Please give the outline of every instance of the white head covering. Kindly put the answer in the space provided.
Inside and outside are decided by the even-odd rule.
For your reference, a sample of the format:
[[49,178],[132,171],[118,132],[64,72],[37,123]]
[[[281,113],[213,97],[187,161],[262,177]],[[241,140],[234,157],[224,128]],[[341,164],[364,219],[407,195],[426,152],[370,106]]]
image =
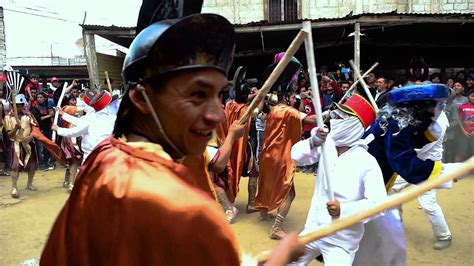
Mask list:
[[335,110],[331,112],[333,116],[336,114],[343,119],[330,119],[330,131],[329,135],[334,142],[336,147],[341,147],[346,146],[350,147],[356,144],[360,139],[363,135],[365,130],[361,122],[356,116],[352,116],[345,113],[339,110]]

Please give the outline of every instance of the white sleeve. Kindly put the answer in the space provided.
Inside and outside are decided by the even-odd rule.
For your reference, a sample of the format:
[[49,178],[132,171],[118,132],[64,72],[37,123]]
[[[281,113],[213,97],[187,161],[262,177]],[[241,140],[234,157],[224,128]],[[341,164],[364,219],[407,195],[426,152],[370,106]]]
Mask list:
[[75,127],[69,128],[64,128],[58,127],[57,134],[64,137],[78,137],[83,135],[86,133],[87,133],[88,128],[88,124],[84,123]]
[[[379,204],[387,199],[387,195],[384,184],[382,172],[380,168],[376,163],[375,158],[373,162],[369,161],[366,165],[373,165],[363,173],[362,181],[364,185],[360,188],[363,190],[363,198],[360,200],[349,202],[341,203],[340,210],[340,219],[363,211],[373,207],[378,204]],[[377,214],[376,216],[363,220],[364,224],[365,223],[378,216]]]
[[73,116],[67,113],[64,113],[61,118],[67,122],[71,123],[75,125],[78,125],[85,119],[84,116],[80,118]]
[[218,150],[219,149],[209,146],[208,147],[207,145],[206,150],[209,156],[211,161],[212,161],[216,154],[217,154]]
[[319,161],[320,157],[320,153],[321,151],[319,147],[316,147],[312,149],[310,145],[310,139],[306,139],[298,142],[294,144],[291,150],[291,158],[295,163],[296,164],[300,166],[303,165],[310,165],[315,163]]

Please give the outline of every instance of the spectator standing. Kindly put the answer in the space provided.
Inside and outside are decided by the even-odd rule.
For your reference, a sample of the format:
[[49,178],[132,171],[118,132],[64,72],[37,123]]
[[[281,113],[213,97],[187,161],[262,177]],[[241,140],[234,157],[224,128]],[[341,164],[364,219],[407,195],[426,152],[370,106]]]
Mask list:
[[[52,134],[51,130],[52,120],[54,116],[54,112],[52,108],[48,106],[47,98],[47,94],[41,91],[36,97],[37,104],[30,110],[33,115],[38,123],[39,128],[43,135],[50,139]],[[45,149],[43,145],[40,141],[36,140],[36,143],[39,160],[39,166],[40,170],[54,170],[54,165],[50,153]]]
[[459,111],[460,106],[468,102],[468,98],[462,95],[464,87],[461,81],[456,81],[453,86],[455,93],[455,98],[446,108],[450,126],[447,133],[446,150],[446,158],[447,162],[453,162],[461,159],[464,156],[459,152],[464,150],[465,143],[464,142],[464,135],[461,129],[460,122],[459,114],[458,109]]
[[464,149],[460,151],[458,158],[455,158],[456,162],[462,161],[474,155],[474,89],[471,89],[468,94],[468,102],[461,105],[458,112],[460,120],[460,125],[463,135],[459,138],[463,140],[464,145],[460,145]]
[[387,88],[386,79],[383,77],[381,77],[376,80],[376,86],[377,90],[374,99],[375,100],[377,105],[379,108],[384,106],[387,103],[388,99],[388,95],[389,89]]

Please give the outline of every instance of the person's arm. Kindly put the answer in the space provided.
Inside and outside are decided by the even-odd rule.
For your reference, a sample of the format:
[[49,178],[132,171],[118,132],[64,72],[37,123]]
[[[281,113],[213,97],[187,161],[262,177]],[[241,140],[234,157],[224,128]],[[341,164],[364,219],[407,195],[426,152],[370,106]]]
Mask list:
[[78,137],[84,135],[88,130],[88,124],[84,124],[86,123],[70,128],[66,128],[58,127],[55,123],[52,127],[52,131],[53,130],[57,131],[57,134],[64,137]]
[[316,119],[316,115],[307,115],[303,118],[302,123],[304,125],[316,125],[317,121]]
[[425,160],[418,158],[415,148],[412,143],[415,132],[415,128],[412,126],[408,126],[395,135],[393,134],[399,131],[395,121],[393,120],[389,120],[389,126],[388,131],[384,137],[385,151],[388,161],[392,169],[408,182],[414,184],[419,183],[427,179],[439,176],[443,165],[441,161]]
[[320,160],[321,153],[321,149],[319,148],[325,140],[327,136],[328,132],[326,128],[318,128],[316,127],[311,130],[311,137],[307,139],[298,142],[294,144],[291,150],[291,158],[295,163],[295,164],[300,166],[303,165],[310,165],[315,163]]
[[8,114],[6,117],[5,115],[5,128],[10,139],[14,139],[18,130],[20,129],[20,125],[19,124],[15,124],[14,127],[11,120],[11,118]]
[[218,173],[222,173],[226,166],[231,154],[233,145],[236,140],[243,136],[247,124],[243,125],[238,125],[238,121],[234,121],[234,122],[229,129],[228,135],[226,137],[223,144],[219,149],[217,153],[217,157],[213,158],[208,168],[213,172]]

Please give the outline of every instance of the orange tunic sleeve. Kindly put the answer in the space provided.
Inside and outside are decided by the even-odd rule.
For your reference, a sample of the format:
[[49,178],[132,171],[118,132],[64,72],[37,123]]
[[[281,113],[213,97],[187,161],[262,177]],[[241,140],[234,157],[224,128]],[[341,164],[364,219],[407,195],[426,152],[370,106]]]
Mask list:
[[[239,187],[241,175],[244,168],[246,155],[247,145],[249,135],[250,127],[250,120],[249,120],[245,129],[243,136],[234,142],[228,164],[228,190],[226,191],[228,199],[233,203],[235,200],[239,191]],[[226,106],[225,112],[227,127],[229,128],[234,122],[239,120],[244,115],[248,108],[246,104],[241,103],[237,103],[234,101],[230,101]]]
[[296,167],[294,163],[291,159],[291,147],[301,139],[302,118],[299,111],[291,107],[281,104],[274,107],[270,112],[268,116],[263,145],[259,169],[260,169],[258,184],[258,190],[255,201],[255,207],[271,211],[277,209],[284,201],[293,185],[294,175]]
[[111,137],[99,144],[85,162],[76,181],[75,187],[54,225],[41,257],[40,265],[240,265],[240,255],[234,235],[217,203],[187,183],[187,172],[184,166],[166,160],[152,153],[139,150],[118,141]]

